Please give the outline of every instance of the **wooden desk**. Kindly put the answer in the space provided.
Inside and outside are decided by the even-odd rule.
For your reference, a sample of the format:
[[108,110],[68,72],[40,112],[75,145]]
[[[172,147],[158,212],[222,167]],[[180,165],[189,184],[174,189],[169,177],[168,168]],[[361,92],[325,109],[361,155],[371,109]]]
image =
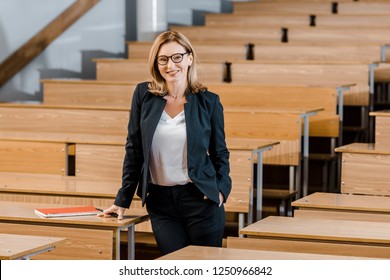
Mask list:
[[59,207],[59,204],[41,204],[17,202],[10,202],[2,201],[0,204],[0,233],[17,234],[22,234],[27,233],[31,235],[47,236],[49,234],[54,237],[66,238],[68,242],[50,254],[41,254],[39,258],[52,259],[120,259],[120,231],[128,228],[128,259],[134,259],[134,228],[135,224],[147,220],[148,216],[143,209],[131,209],[122,221],[115,218],[102,218],[95,216],[86,216],[51,218],[42,218],[34,214],[34,208],[42,208]]
[[11,260],[22,259],[26,260],[35,255],[53,250],[57,245],[65,242],[65,238],[58,238],[39,236],[20,235],[8,234],[0,234],[0,260]]
[[282,252],[272,251],[252,250],[240,249],[199,246],[188,246],[186,247],[161,257],[157,260],[334,260],[341,259],[339,260],[352,259],[368,259],[364,258],[345,256],[325,255],[301,253]]
[[390,222],[390,197],[381,196],[361,195],[340,194],[330,193],[322,193],[318,192],[292,202],[292,206],[296,209],[294,213],[294,217],[307,217],[333,219],[344,219],[365,221],[378,222]]
[[[240,230],[240,233],[248,236],[248,237],[301,241],[324,242],[378,246],[390,248],[390,223],[369,222],[342,220],[318,219],[295,218],[276,216],[270,216]],[[390,259],[390,251],[389,256]]]
[[390,177],[390,151],[388,143],[385,147],[372,143],[352,143],[335,149],[336,152],[341,153],[342,160],[341,187],[341,193],[356,194],[371,195],[390,196],[390,189],[389,185]]

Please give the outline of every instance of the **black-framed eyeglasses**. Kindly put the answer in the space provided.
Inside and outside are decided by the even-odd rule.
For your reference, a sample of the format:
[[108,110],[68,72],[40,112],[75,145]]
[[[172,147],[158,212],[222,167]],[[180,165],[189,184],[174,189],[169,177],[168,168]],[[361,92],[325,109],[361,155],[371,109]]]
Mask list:
[[168,56],[162,55],[157,57],[157,59],[156,59],[158,64],[163,66],[167,64],[170,58],[174,63],[180,63],[183,59],[184,55],[188,54],[190,52],[186,52],[184,53],[176,53],[170,56]]

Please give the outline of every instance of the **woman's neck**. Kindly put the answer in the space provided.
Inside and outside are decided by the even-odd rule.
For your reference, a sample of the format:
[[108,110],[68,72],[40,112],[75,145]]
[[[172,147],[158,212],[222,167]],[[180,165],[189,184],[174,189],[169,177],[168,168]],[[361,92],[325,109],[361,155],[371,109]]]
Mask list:
[[167,94],[175,98],[179,98],[184,96],[186,91],[187,85],[183,83],[175,83],[171,84],[167,84],[168,93]]

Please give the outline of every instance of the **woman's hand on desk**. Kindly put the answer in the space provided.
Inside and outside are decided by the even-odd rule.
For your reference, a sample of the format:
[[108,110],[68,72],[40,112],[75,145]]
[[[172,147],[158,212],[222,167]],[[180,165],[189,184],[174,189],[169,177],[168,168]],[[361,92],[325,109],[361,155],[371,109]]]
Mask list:
[[124,211],[125,213],[125,208],[114,205],[112,205],[112,206],[104,210],[100,213],[99,212],[98,217],[103,217],[107,218],[110,217],[117,216],[119,220],[123,219]]

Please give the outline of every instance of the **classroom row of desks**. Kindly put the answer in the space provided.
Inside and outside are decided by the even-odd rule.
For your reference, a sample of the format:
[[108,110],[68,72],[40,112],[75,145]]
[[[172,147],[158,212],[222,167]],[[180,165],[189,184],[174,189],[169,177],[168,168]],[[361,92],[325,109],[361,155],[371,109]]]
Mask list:
[[[189,247],[166,256],[160,259],[302,259],[390,258],[390,223],[385,221],[343,219],[332,218],[330,214],[328,218],[270,216],[242,228],[240,232],[244,237],[227,237],[227,248]],[[120,259],[120,234],[121,230],[127,230],[127,241],[128,259],[134,259],[134,225],[149,218],[143,210],[132,209],[124,219],[120,221],[115,218],[100,218],[96,216],[87,216],[56,218],[43,218],[34,214],[34,209],[39,206],[51,206],[25,203],[3,202],[0,206],[0,227],[2,234],[0,251],[2,259],[27,259],[38,252],[51,251],[55,245],[56,258],[68,258],[73,255],[81,258],[94,259]],[[362,198],[363,204],[359,207],[353,204],[351,195],[315,193],[294,202],[293,205],[298,208],[308,207],[308,211],[314,207],[310,203],[316,204],[324,211],[330,210],[339,211],[340,215],[346,211],[352,211],[356,214],[365,213],[380,213],[384,216],[389,217],[390,209],[386,204],[387,198],[368,196],[368,202]],[[229,245],[231,238],[235,241],[248,242],[241,248]],[[10,236],[27,232],[28,236]],[[41,237],[32,237],[28,235],[40,235]],[[45,259],[49,255],[41,255]]]

